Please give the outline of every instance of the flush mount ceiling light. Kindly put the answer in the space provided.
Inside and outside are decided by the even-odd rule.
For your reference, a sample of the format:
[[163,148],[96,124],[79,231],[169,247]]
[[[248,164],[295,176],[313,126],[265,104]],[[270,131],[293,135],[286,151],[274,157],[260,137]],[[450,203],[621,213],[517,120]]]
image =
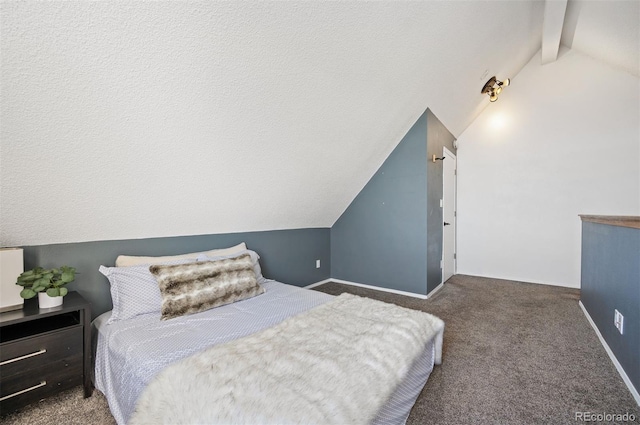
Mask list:
[[488,94],[491,102],[495,102],[498,98],[498,96],[501,92],[503,87],[507,87],[510,83],[510,79],[508,78],[503,81],[498,81],[494,75],[486,83],[483,87],[481,91],[482,94]]

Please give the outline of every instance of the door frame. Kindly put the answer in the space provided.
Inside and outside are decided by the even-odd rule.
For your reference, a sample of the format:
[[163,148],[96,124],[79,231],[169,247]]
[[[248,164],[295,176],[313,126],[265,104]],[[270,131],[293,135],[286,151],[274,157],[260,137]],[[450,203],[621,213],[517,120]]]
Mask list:
[[[454,213],[452,228],[454,233],[453,240],[453,251],[454,255],[453,266],[453,275],[455,275],[457,270],[457,196],[457,156],[446,147],[443,147],[443,157],[454,160],[454,165],[453,201]],[[442,242],[442,255],[441,284],[444,284],[444,248],[445,246],[444,241],[445,237],[444,232],[444,227],[443,225]],[[442,210],[443,224],[444,222],[445,191],[444,167],[443,165],[442,202]]]

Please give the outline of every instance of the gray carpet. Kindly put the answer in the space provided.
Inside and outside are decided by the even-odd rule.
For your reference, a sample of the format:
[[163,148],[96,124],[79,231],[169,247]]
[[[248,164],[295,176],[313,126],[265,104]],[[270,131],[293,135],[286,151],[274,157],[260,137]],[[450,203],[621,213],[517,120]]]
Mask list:
[[[558,424],[581,423],[575,420],[575,412],[610,413],[633,413],[640,424],[640,411],[578,305],[579,290],[458,275],[450,279],[441,291],[428,301],[333,283],[326,284],[314,289],[333,294],[347,292],[429,312],[443,318],[445,325],[443,364],[435,368],[411,413],[407,424],[528,424],[541,423]],[[4,424],[115,424],[104,398],[97,390],[90,399],[82,399],[82,388],[78,387],[2,418]]]

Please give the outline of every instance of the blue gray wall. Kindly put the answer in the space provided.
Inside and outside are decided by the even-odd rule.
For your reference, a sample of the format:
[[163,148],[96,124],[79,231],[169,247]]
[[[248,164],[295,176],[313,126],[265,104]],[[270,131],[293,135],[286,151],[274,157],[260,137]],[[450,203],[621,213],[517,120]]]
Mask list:
[[[443,197],[443,161],[436,161],[436,163],[429,161],[427,165],[427,269],[427,291],[430,292],[442,282],[442,270],[439,263],[442,258],[443,238],[443,211],[440,205],[440,201]],[[430,159],[434,154],[438,157],[443,157],[443,146],[455,154],[456,152],[453,145],[455,138],[435,115],[428,108],[427,113],[427,154]]]
[[[330,230],[326,228],[313,228],[256,232],[143,239],[106,241],[60,244],[24,247],[25,271],[36,266],[49,267],[68,265],[76,267],[79,273],[75,281],[69,285],[69,290],[77,290],[92,303],[93,318],[112,307],[108,280],[97,271],[100,265],[113,266],[118,255],[135,255],[156,256],[173,255],[228,247],[243,242],[262,257],[260,261],[264,277],[299,286],[304,286],[330,278],[330,263],[329,244]],[[321,259],[321,269],[315,269],[315,259]]]
[[333,278],[425,295],[441,283],[442,273],[440,266],[442,255],[442,210],[440,206],[442,195],[442,161],[431,162],[432,154],[442,157],[443,145],[455,153],[453,146],[454,137],[429,109],[427,109],[355,199],[331,228],[331,274]]
[[[231,246],[243,242],[261,255],[263,276],[298,286],[305,286],[330,277],[425,295],[440,283],[441,275],[440,263],[442,244],[442,213],[438,202],[442,195],[442,165],[440,161],[434,164],[430,160],[432,153],[441,156],[443,144],[453,151],[453,137],[429,109],[418,120],[392,153],[331,229],[321,228],[142,239],[75,243],[24,247],[25,269],[68,265],[76,267],[79,273],[76,280],[68,288],[78,291],[93,304],[93,317],[111,308],[111,301],[108,280],[97,271],[100,265],[112,266],[118,254],[151,256],[172,255]],[[320,259],[322,267],[315,269],[315,259]]]
[[[640,389],[640,229],[615,226],[582,221],[581,301],[636,389]],[[624,316],[624,335],[620,334],[614,325],[614,309],[618,309]]]
[[331,228],[331,275],[334,278],[426,295],[426,265],[427,243],[426,235],[427,191],[426,161],[427,113],[425,112],[417,121],[354,200]]

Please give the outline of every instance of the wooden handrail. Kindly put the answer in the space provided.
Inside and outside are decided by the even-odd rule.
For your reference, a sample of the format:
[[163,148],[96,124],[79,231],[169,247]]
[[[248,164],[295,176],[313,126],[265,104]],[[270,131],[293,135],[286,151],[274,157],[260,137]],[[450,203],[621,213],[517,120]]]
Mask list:
[[616,226],[634,228],[640,229],[640,216],[617,216],[595,215],[585,215],[581,214],[580,217],[583,221],[585,221]]

